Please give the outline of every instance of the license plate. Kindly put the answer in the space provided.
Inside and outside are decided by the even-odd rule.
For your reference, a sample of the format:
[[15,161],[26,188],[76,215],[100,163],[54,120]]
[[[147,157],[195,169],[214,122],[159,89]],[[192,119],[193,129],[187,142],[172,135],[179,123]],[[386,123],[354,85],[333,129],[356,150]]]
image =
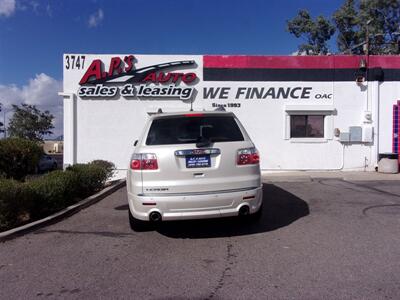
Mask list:
[[189,155],[191,156],[186,156],[186,167],[189,168],[203,168],[210,167],[211,165],[210,155]]

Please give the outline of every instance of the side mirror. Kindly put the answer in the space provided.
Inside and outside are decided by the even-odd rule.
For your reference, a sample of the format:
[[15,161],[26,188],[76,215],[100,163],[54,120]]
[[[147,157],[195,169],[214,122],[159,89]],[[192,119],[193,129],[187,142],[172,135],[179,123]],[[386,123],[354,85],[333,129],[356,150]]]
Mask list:
[[132,145],[136,146],[138,144],[138,140],[135,140],[134,144]]

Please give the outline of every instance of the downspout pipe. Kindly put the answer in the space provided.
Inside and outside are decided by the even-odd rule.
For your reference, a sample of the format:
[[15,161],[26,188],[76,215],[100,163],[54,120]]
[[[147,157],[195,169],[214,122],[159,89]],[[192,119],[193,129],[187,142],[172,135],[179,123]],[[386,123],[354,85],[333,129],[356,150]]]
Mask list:
[[77,130],[77,117],[76,98],[75,93],[61,92],[57,94],[63,98],[64,120],[64,160],[63,167],[64,169],[70,165],[76,164],[77,160],[77,136],[76,138]]
[[371,95],[372,113],[372,117],[374,129],[374,147],[373,156],[375,167],[377,166],[379,154],[380,132],[380,122],[379,118],[380,114],[380,99],[379,86],[383,76],[383,72],[381,68],[374,68],[370,70],[369,74],[369,78],[371,85]]

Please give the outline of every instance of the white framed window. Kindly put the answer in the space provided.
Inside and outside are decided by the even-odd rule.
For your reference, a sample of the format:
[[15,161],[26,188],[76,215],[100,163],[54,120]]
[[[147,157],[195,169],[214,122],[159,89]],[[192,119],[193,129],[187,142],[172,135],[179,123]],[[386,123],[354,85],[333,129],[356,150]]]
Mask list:
[[333,139],[333,116],[336,111],[331,105],[285,105],[285,127],[284,138],[295,143],[320,143]]
[[302,114],[298,115],[292,114],[294,115],[290,115],[290,138],[324,138],[324,121],[325,115],[310,115]]

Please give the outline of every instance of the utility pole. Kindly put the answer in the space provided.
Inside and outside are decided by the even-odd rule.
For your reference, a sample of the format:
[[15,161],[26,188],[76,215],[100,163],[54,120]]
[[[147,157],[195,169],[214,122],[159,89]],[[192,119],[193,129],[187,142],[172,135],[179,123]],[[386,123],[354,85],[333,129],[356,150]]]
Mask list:
[[369,27],[369,26],[372,21],[372,19],[371,19],[367,21],[366,26],[366,31],[365,48],[365,53],[368,59],[369,54],[370,44]]
[[369,43],[370,45],[369,38],[369,25],[371,21],[370,19],[367,23],[366,30],[366,51],[365,51],[367,58],[369,55]]

